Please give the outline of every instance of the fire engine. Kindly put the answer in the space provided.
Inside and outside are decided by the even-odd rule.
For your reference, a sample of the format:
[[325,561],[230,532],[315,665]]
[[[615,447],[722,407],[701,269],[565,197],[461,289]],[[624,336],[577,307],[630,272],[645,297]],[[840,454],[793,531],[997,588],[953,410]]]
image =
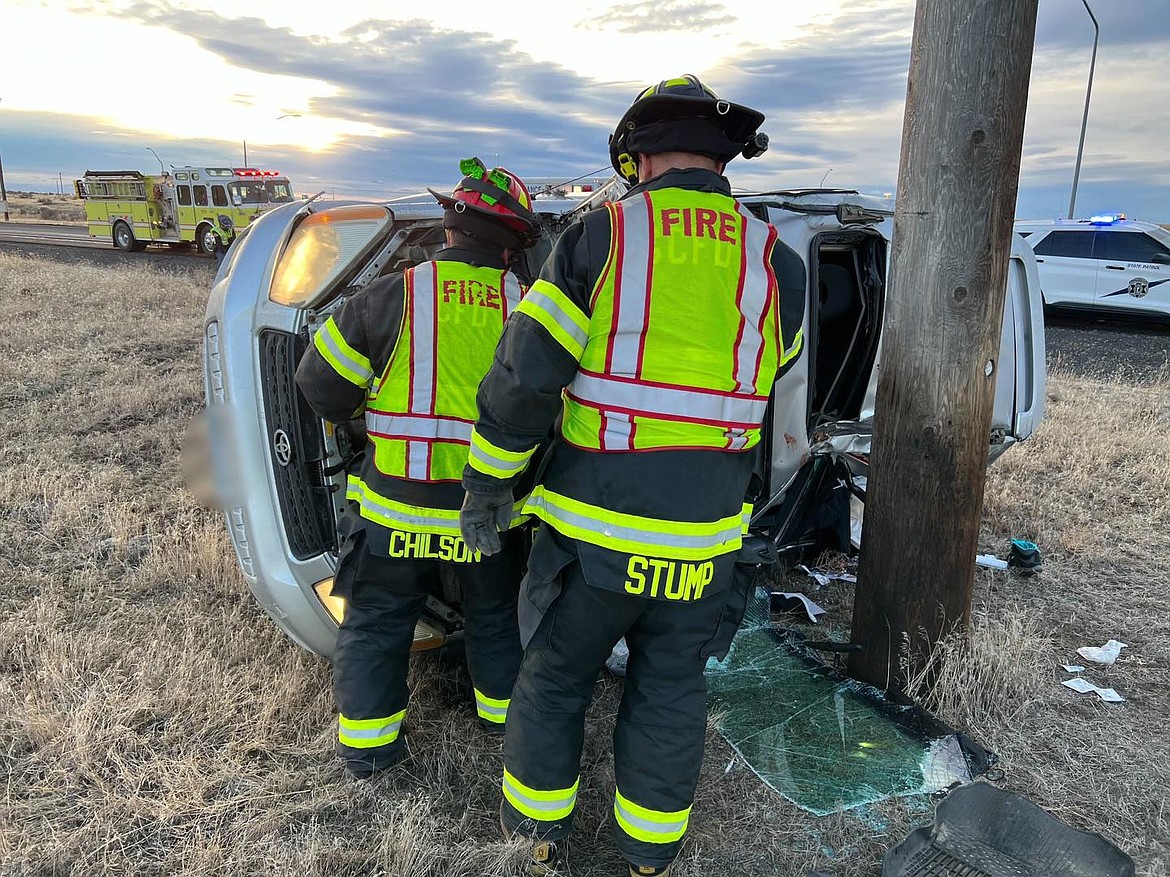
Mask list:
[[245,167],[188,167],[148,175],[138,171],[86,171],[83,178],[75,181],[76,195],[84,202],[89,234],[96,238],[109,238],[115,247],[124,251],[139,251],[151,243],[165,243],[175,247],[194,242],[200,251],[207,254],[213,253],[218,240],[230,238],[230,231],[220,226],[220,215],[229,218],[234,229],[241,230],[262,213],[294,199],[289,179],[276,171]]

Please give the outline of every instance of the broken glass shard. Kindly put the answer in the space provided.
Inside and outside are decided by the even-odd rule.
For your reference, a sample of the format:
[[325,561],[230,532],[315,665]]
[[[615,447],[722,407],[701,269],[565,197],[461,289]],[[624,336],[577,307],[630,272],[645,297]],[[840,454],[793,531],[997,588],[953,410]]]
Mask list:
[[820,816],[898,796],[933,792],[971,779],[992,764],[995,757],[913,705],[894,705],[880,691],[834,673],[779,631],[769,620],[767,593],[759,589],[724,662],[710,661],[707,668],[710,708],[721,734],[765,783],[803,809]]

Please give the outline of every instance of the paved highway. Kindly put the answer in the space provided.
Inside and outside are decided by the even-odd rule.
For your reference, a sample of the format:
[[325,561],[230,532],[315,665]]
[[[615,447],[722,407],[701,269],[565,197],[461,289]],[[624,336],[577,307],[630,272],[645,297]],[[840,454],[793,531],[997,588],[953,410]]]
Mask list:
[[73,246],[112,247],[111,241],[91,238],[85,226],[42,223],[25,223],[17,221],[0,222],[0,242],[9,243],[35,243]]
[[102,264],[141,264],[144,259],[150,263],[193,275],[214,275],[215,261],[211,258],[197,253],[193,246],[189,248],[173,249],[165,245],[154,245],[141,252],[124,253],[115,249],[110,240],[89,237],[85,226],[41,223],[0,222],[0,252],[44,258],[56,261]]

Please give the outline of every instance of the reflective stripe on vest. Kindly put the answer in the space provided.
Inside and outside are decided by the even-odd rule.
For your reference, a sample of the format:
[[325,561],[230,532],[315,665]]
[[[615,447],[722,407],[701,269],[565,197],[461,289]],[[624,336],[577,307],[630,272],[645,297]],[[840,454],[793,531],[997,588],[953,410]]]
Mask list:
[[366,420],[375,466],[385,476],[427,482],[450,482],[460,480],[476,415],[475,392],[490,364],[507,316],[519,306],[523,291],[514,275],[502,269],[476,267],[459,262],[425,262],[405,272],[403,317],[396,347],[367,405]]
[[702,522],[673,521],[620,513],[565,496],[538,484],[522,508],[525,513],[534,515],[568,537],[620,552],[681,560],[700,561],[709,559],[738,549],[750,518],[751,506],[745,506],[734,514],[714,521]]
[[[347,483],[346,498],[359,504],[362,517],[388,528],[414,533],[460,536],[458,509],[430,508],[402,502],[382,495],[373,490],[358,475],[349,475]],[[510,526],[515,528],[526,521],[526,514],[522,511],[526,499],[517,501],[514,505],[514,515]]]
[[701,423],[732,428],[754,428],[761,422],[768,404],[768,396],[739,395],[711,390],[691,389],[646,383],[632,379],[593,373],[580,370],[570,391],[576,400],[599,408],[634,416],[650,416],[662,419]]
[[473,425],[469,420],[432,415],[400,414],[367,409],[365,419],[368,432],[386,438],[408,439],[470,443]]
[[571,443],[587,450],[610,451],[704,448],[741,451],[756,445],[783,345],[779,323],[778,286],[770,260],[777,238],[775,230],[729,197],[720,194],[670,189],[642,193],[640,198],[609,205],[612,233],[610,258],[592,295],[592,324],[575,379],[568,387],[563,435]]

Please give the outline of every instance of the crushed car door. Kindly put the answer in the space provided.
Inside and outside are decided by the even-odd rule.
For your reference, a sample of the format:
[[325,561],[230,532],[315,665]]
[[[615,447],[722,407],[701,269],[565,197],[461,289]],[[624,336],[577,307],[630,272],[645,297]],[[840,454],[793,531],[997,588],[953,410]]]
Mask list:
[[[994,459],[1010,445],[1030,436],[1043,417],[1046,391],[1045,344],[1042,297],[1036,259],[1027,243],[1017,235],[1012,235],[999,356],[995,366],[998,374],[990,438],[990,459]],[[827,438],[814,447],[814,453],[845,452],[862,455],[869,454],[872,425],[881,355],[880,351],[870,376],[859,423],[827,424],[821,431]]]

